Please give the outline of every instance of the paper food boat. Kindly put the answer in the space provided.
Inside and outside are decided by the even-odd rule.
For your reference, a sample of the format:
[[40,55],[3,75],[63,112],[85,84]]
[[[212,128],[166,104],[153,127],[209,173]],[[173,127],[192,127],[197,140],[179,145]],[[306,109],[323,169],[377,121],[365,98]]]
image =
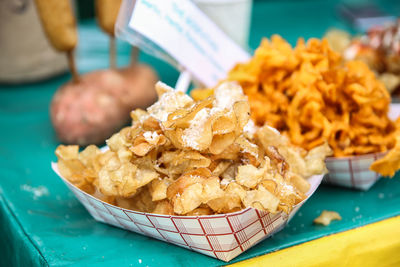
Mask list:
[[329,172],[324,178],[324,183],[326,183],[346,187],[366,191],[376,183],[380,178],[379,174],[369,169],[370,165],[376,160],[381,158],[387,153],[372,153],[364,155],[357,156],[343,157],[337,158],[333,157],[329,157],[325,160],[327,168]]
[[234,213],[202,216],[184,216],[162,215],[132,211],[118,207],[102,201],[83,191],[76,187],[59,174],[57,163],[52,163],[52,168],[62,179],[67,186],[84,206],[95,220],[167,242],[216,258],[227,262],[268,237],[282,229],[311,195],[313,194],[322,181],[323,175],[317,175],[313,176],[308,179],[311,185],[310,189],[307,193],[307,199],[296,205],[290,214],[282,213],[272,214],[267,212],[249,208]]
[[[336,185],[365,191],[372,187],[380,178],[379,174],[368,169],[375,160],[382,158],[387,153],[372,153],[366,155],[343,157],[338,158],[332,157],[328,157],[326,160],[326,166],[329,172],[324,178],[324,183]],[[393,121],[400,117],[400,104],[395,104],[391,103],[388,116]]]

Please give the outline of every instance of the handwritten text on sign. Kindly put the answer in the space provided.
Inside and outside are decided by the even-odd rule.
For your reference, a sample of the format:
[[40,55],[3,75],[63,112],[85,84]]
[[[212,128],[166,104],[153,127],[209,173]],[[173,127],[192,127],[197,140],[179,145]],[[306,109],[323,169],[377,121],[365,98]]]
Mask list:
[[197,80],[208,86],[214,86],[218,80],[223,79],[227,73],[236,63],[245,61],[249,59],[249,55],[235,43],[189,0],[137,0],[129,24],[130,28],[153,42],[168,53],[172,57],[184,68],[190,72]]

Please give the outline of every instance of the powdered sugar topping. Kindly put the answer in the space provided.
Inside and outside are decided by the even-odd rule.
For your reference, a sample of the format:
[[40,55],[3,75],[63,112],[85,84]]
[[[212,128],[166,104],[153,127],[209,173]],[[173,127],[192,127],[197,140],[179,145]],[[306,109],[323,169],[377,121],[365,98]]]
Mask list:
[[169,114],[177,110],[177,109],[185,107],[185,106],[190,103],[194,100],[189,96],[181,92],[177,92],[172,88],[163,83],[159,82],[155,85],[163,89],[164,93],[160,96],[159,100],[147,109],[150,115],[158,120],[163,122],[167,120]]
[[159,134],[158,136],[157,132],[153,131],[147,131],[143,133],[143,136],[147,142],[152,144],[157,142],[159,138]]
[[253,138],[253,137],[257,130],[257,127],[252,119],[249,119],[248,123],[244,126],[243,131],[246,136],[246,137]]
[[287,193],[288,194],[289,194],[293,192],[295,192],[294,187],[292,185],[288,184],[285,182],[283,182],[282,185],[282,191]]
[[245,99],[242,89],[238,83],[234,82],[225,82],[220,85],[214,90],[215,100],[213,104],[214,104],[214,108],[221,110],[230,109],[232,109],[233,104],[238,101]]
[[199,149],[199,145],[198,140],[202,137],[203,131],[203,127],[207,121],[210,116],[210,109],[206,108],[204,108],[197,113],[191,122],[189,127],[184,130],[183,132],[182,139],[186,147],[189,147],[193,149],[197,150]]
[[277,134],[280,135],[280,132],[275,128],[268,125],[265,126],[267,127],[272,131]]
[[226,186],[232,182],[232,180],[224,179],[222,179],[220,183],[222,186]]

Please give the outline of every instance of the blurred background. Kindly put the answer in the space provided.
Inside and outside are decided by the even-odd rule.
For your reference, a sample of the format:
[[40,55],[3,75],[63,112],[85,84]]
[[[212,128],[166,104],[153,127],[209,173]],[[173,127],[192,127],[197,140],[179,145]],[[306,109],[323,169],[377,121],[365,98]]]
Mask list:
[[[393,22],[400,13],[400,2],[396,0],[259,0],[215,0],[196,0],[195,2],[218,24],[252,54],[263,38],[278,34],[294,45],[300,37],[306,39],[313,37],[322,38],[330,28],[344,30],[348,40],[351,35],[362,34],[372,25]],[[4,115],[1,119],[7,121],[15,119],[16,114],[23,116],[36,116],[44,126],[36,129],[42,133],[37,136],[43,142],[54,144],[59,142],[51,126],[49,108],[51,100],[57,89],[64,86],[71,78],[65,53],[56,52],[50,44],[43,31],[33,0],[1,0],[0,5],[0,115]],[[78,44],[74,54],[78,73],[85,74],[96,70],[110,68],[110,36],[100,29],[96,16],[94,0],[71,1],[77,22]],[[158,74],[158,79],[170,85],[174,86],[180,73],[170,65],[140,51],[138,62],[145,63]],[[132,47],[127,43],[116,39],[116,61],[118,67],[129,66],[132,60]],[[400,84],[400,76],[396,74],[394,85]],[[241,6],[235,10],[228,7],[235,5]],[[7,133],[13,136],[15,130]],[[343,38],[343,31],[338,37]],[[371,59],[367,52],[367,60]],[[137,106],[144,103],[136,103]]]
[[[371,16],[381,15],[394,17],[400,14],[400,3],[396,0],[303,0],[254,0],[251,18],[251,27],[248,42],[250,50],[255,49],[263,37],[269,37],[273,34],[279,34],[294,45],[299,37],[307,39],[311,37],[321,38],[328,29],[335,28],[342,29],[352,33],[360,33],[362,29],[353,25],[351,16],[367,11]],[[95,18],[94,0],[73,1],[79,25],[79,42],[77,54],[78,71],[85,72],[95,69],[108,67],[107,53],[109,44],[106,34],[102,33],[96,24]],[[11,45],[16,48],[24,49],[23,44],[32,40],[36,42],[45,41],[42,34],[32,31],[33,27],[39,25],[38,19],[33,15],[29,15],[31,23],[29,39],[19,33],[26,27],[18,17],[36,12],[33,0],[2,0],[0,4],[0,35],[1,39],[0,46]],[[141,54],[140,61],[145,61],[156,68],[162,80],[170,84],[174,84],[177,78],[178,73],[166,64],[147,55]],[[6,77],[7,65],[11,64],[9,57],[4,58],[5,51],[2,47],[3,52],[0,65],[0,83],[20,83],[26,81],[36,80],[25,75],[14,78],[12,74]],[[129,61],[130,46],[126,43],[117,42],[118,60],[118,65],[126,65]],[[53,65],[53,73],[62,73],[66,68],[66,62]],[[352,8],[353,14],[345,16],[341,10],[346,6]],[[20,56],[23,61],[24,66],[29,58],[25,56]],[[43,44],[39,47],[43,50],[47,47]],[[33,34],[40,35],[41,40]],[[34,72],[31,70],[23,69],[27,72]],[[212,1],[197,1],[201,2],[214,2]],[[14,29],[14,34],[10,34]]]

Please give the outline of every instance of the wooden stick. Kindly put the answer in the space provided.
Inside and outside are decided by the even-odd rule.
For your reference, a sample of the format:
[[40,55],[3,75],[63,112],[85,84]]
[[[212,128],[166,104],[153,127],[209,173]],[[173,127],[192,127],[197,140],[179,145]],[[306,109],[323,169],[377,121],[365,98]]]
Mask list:
[[73,55],[73,50],[69,50],[68,52],[67,50],[67,56],[69,68],[72,75],[72,79],[74,83],[80,82],[79,81],[79,74],[78,74],[75,62],[74,53]]
[[139,55],[139,51],[140,52],[138,47],[133,46],[131,50],[131,64],[132,66],[136,64],[138,60]]
[[116,67],[116,45],[115,38],[114,36],[110,36],[110,48],[109,53],[110,67],[111,69],[115,69]]

